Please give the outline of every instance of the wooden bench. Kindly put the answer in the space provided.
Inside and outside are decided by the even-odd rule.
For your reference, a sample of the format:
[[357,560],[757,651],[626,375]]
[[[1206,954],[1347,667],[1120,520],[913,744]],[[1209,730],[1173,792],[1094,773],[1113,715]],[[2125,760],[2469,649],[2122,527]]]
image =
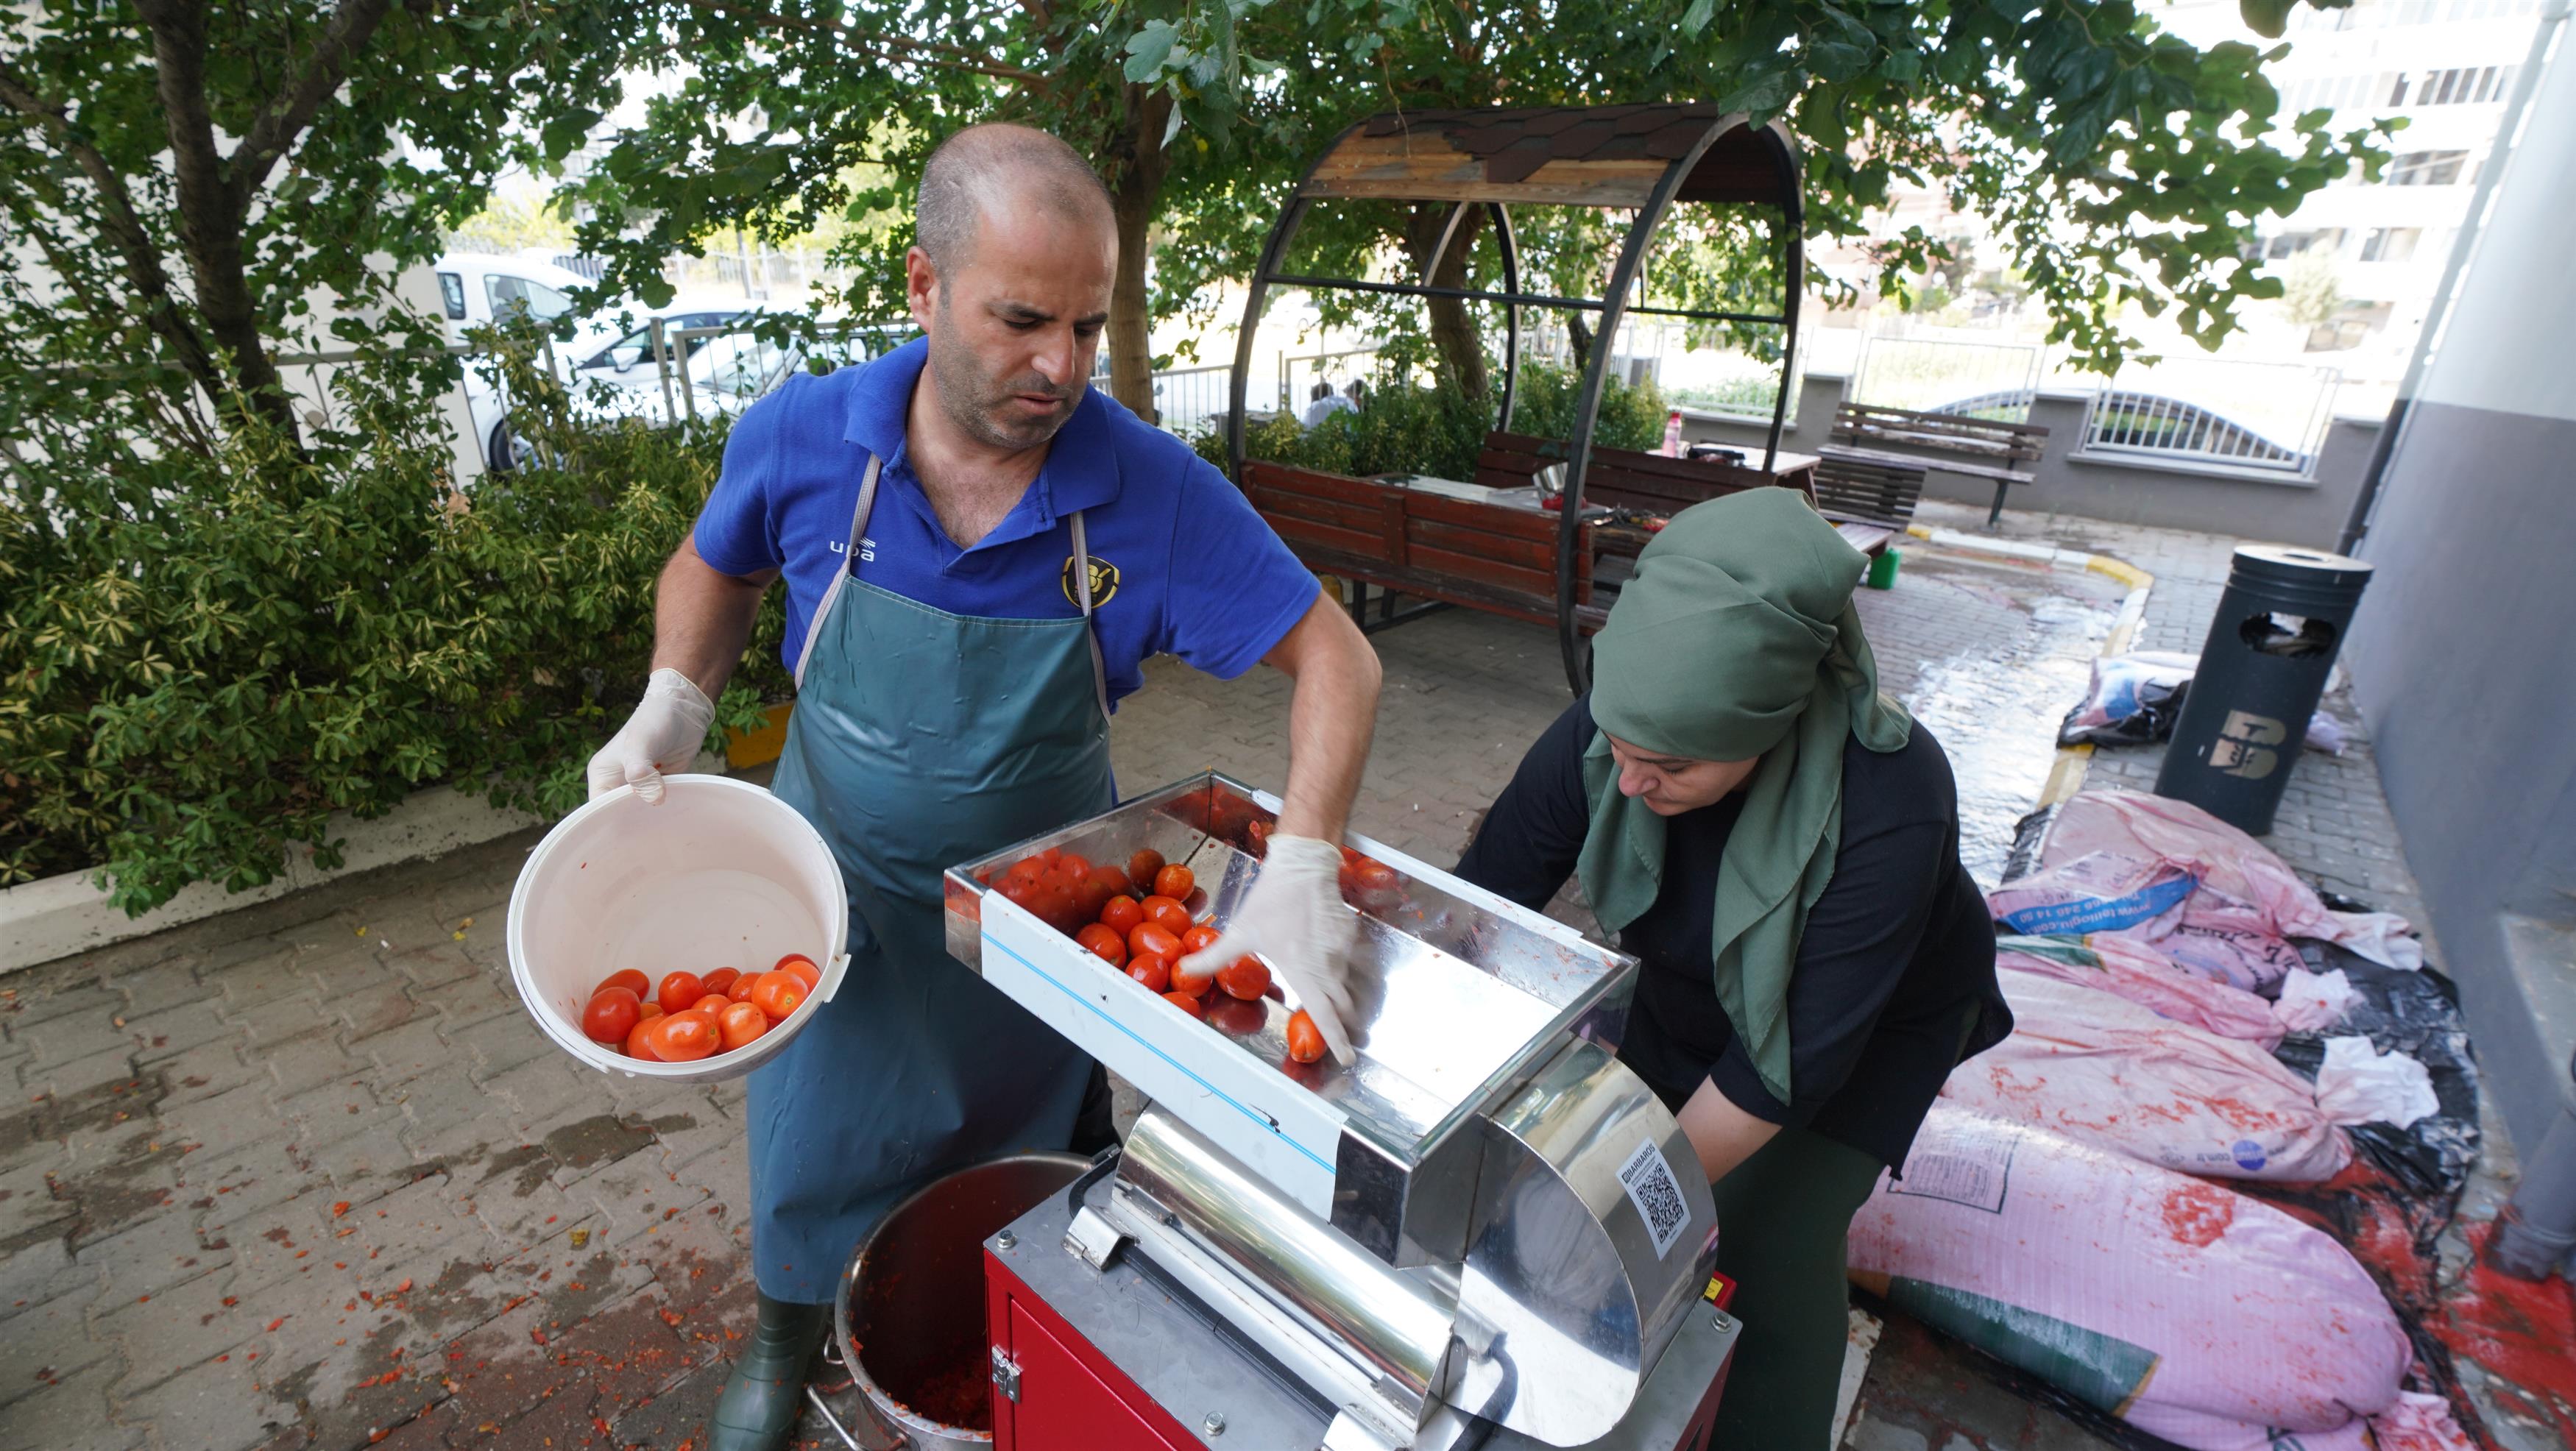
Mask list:
[[[1550,626],[1557,624],[1557,552],[1559,519],[1553,512],[1459,499],[1382,482],[1257,460],[1246,460],[1244,486],[1256,509],[1309,568],[1398,593]],[[1596,631],[1607,612],[1591,603],[1594,526],[1586,524],[1578,540],[1574,594],[1579,627]],[[1419,610],[1397,615],[1390,613],[1362,627],[1373,631],[1412,618]]]
[[[1875,492],[1892,500],[1891,477],[1911,473],[1913,494],[1902,503],[1904,518],[1869,516],[1872,522],[1901,525],[1910,518],[1925,473],[1935,469],[1994,481],[1996,489],[1989,516],[1989,528],[1998,523],[2010,485],[2031,483],[2036,475],[2027,467],[2041,458],[2049,431],[2044,426],[1846,402],[1837,407],[1828,445],[1821,451],[1827,468],[1839,471],[1843,482],[1856,497]],[[1896,452],[1884,445],[1921,450],[1940,456]]]
[[[1892,527],[1865,515],[1837,519],[1822,503],[1820,466],[1812,456],[1788,455],[1768,474],[1748,464],[1716,459],[1677,458],[1631,449],[1595,447],[1584,484],[1585,502],[1665,517],[1710,499],[1769,485],[1800,489],[1834,521],[1846,540],[1872,558],[1883,552],[1902,529],[1901,520]],[[1537,468],[1564,458],[1565,441],[1498,432],[1489,434],[1478,459],[1477,482],[1505,488],[1529,483]],[[1603,553],[1633,556],[1643,547],[1646,531],[1613,527],[1601,531]]]
[[[1918,504],[1926,476],[1922,464],[1886,465],[1827,452],[1815,473],[1814,495],[1818,508],[1855,545],[1874,557],[1907,528]],[[1862,543],[1865,534],[1876,547]]]

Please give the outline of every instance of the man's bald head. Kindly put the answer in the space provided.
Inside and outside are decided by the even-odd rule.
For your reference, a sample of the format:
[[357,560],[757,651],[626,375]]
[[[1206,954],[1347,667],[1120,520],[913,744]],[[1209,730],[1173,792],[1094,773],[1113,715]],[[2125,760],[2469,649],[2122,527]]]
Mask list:
[[1114,227],[1110,196],[1095,172],[1071,146],[1047,132],[1020,125],[993,123],[968,127],[951,135],[932,152],[919,188],[916,223],[918,244],[943,277],[967,264],[983,217],[1034,207],[1073,220]]

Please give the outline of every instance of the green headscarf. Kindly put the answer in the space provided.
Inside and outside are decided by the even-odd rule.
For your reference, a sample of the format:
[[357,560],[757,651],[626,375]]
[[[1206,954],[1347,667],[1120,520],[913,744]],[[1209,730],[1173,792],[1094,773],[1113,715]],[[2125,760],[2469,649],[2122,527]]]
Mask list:
[[1762,760],[1741,788],[1746,798],[1720,863],[1712,944],[1717,998],[1765,1085],[1783,1103],[1792,1098],[1786,998],[1806,918],[1832,877],[1841,834],[1843,750],[1850,739],[1877,753],[1899,750],[1910,736],[1910,715],[1879,691],[1875,664],[1851,600],[1866,562],[1795,489],[1758,488],[1687,508],[1649,544],[1596,639],[1591,709],[1598,731],[1583,760],[1591,823],[1577,871],[1602,926],[1615,932],[1644,913],[1661,893],[1666,820],[1620,792],[1608,735],[1647,751],[1713,761]]

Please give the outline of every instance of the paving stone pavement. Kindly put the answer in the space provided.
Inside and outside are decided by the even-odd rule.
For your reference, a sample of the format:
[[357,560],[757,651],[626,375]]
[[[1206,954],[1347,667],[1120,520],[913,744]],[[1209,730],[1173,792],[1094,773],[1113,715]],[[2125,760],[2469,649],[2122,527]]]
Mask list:
[[[750,1312],[741,1086],[654,1086],[580,1070],[529,1023],[510,988],[501,937],[510,885],[533,832],[431,862],[390,869],[0,980],[0,1065],[20,1095],[0,1119],[0,1445],[74,1448],[689,1446]],[[1528,743],[1569,701],[1549,631],[1453,612],[1378,636],[1388,687],[1355,829],[1447,866]],[[2025,700],[1975,709],[2008,745],[1953,757],[2010,758],[2036,791],[2074,640],[2095,629],[2095,596],[2053,619],[1970,568],[1916,549],[1897,591],[1862,599],[1889,688],[1928,701],[1963,672],[2031,680]],[[1272,786],[1285,775],[1287,683],[1266,671],[1224,684],[1163,659],[1112,729],[1119,779],[1135,790],[1211,766]],[[2363,745],[2351,760],[2303,762],[2293,864],[2328,863],[2332,882],[2405,911],[2412,901]],[[1905,1407],[1931,1404],[1976,1445],[2046,1447],[2096,1444],[2041,1408],[1960,1388],[1944,1402],[1927,1361],[1883,1354],[1862,1394],[1868,1446],[1909,1444]],[[2125,556],[2160,575],[2149,635],[2196,649],[2191,610],[2226,542],[2156,530],[2052,536]],[[2133,768],[2103,757],[2098,780]]]

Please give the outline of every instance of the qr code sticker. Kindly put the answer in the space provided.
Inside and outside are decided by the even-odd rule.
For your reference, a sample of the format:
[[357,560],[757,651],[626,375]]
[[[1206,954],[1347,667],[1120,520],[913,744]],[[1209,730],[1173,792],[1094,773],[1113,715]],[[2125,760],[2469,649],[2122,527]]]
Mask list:
[[1647,1227],[1659,1260],[1665,1256],[1690,1223],[1690,1212],[1671,1167],[1652,1140],[1644,1140],[1618,1170],[1618,1177]]

